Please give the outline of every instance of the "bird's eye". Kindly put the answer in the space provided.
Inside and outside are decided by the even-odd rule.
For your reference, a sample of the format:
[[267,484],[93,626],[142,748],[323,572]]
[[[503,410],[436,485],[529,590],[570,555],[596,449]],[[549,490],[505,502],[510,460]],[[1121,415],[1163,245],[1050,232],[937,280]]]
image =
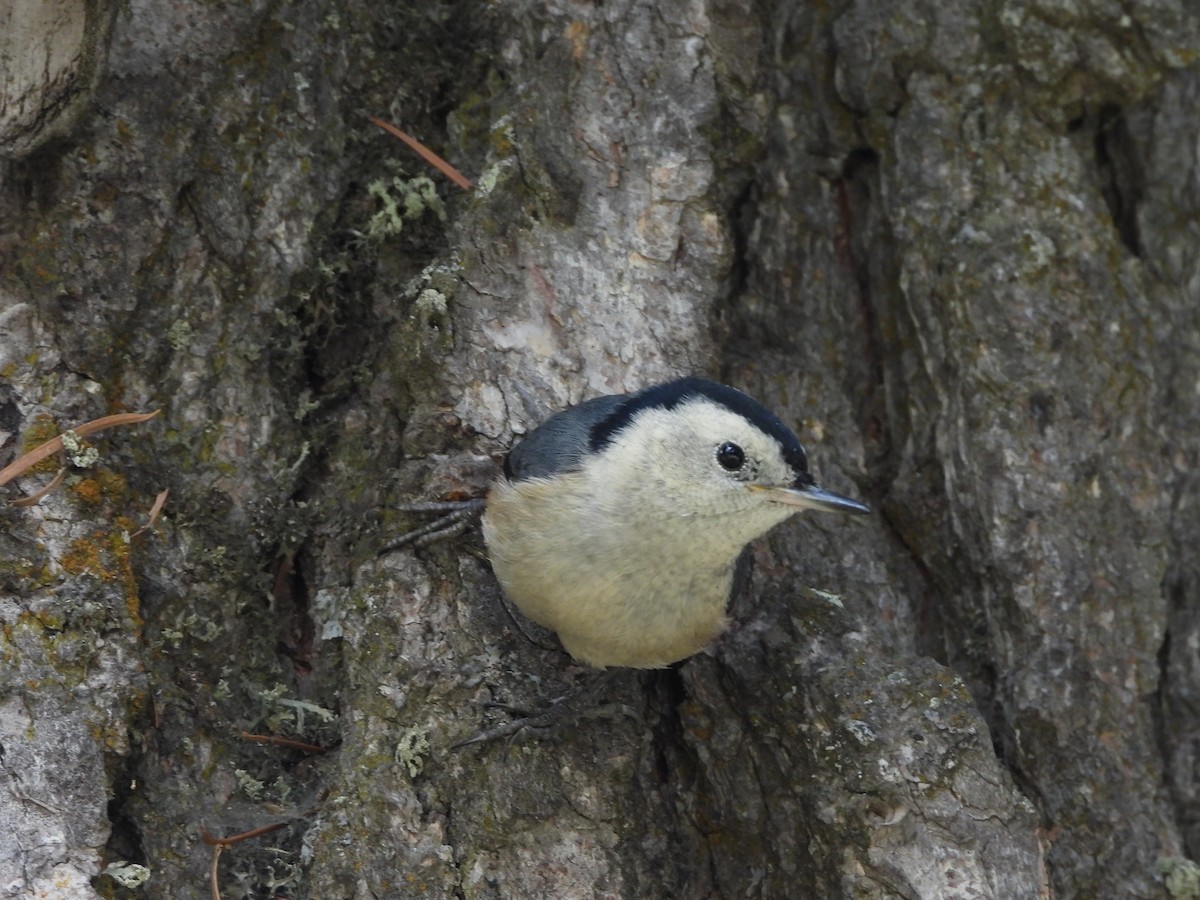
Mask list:
[[719,465],[726,470],[732,472],[740,470],[745,462],[745,453],[740,446],[732,442],[726,442],[717,447],[716,456]]

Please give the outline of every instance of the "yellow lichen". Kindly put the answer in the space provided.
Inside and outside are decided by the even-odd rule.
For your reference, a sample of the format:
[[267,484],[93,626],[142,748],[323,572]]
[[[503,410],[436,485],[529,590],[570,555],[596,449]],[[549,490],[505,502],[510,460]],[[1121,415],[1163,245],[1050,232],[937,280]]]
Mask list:
[[68,490],[72,493],[83,503],[87,505],[98,505],[102,499],[101,489],[97,479],[93,478],[85,478],[69,486]]
[[67,572],[77,575],[89,573],[106,580],[112,577],[112,572],[104,565],[103,552],[103,546],[90,537],[81,537],[74,540],[60,559],[60,563]]
[[125,499],[128,494],[128,485],[124,476],[109,470],[100,470],[69,485],[68,490],[83,504],[89,506],[98,506],[103,502],[114,504]]
[[[22,454],[34,449],[59,435],[62,429],[53,417],[45,413],[39,413],[33,419],[22,435]],[[29,468],[25,474],[47,474],[54,473],[60,466],[57,455],[53,455]]]

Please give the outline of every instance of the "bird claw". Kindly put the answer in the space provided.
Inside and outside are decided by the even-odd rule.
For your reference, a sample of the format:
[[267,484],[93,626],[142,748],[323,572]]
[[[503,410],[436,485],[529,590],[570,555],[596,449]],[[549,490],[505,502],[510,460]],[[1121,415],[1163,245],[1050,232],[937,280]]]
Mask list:
[[409,545],[420,547],[458,536],[472,526],[480,513],[484,510],[486,502],[483,498],[463,501],[422,501],[399,504],[394,508],[403,512],[426,513],[443,513],[437,519],[401,535],[379,550],[377,557]]
[[543,717],[520,717],[479,732],[472,736],[451,745],[451,750],[458,750],[476,744],[488,743],[503,738],[515,739],[525,731],[530,733],[526,736],[540,738],[552,734],[555,730],[553,723],[539,723]]
[[615,719],[623,717],[629,718],[640,724],[645,724],[640,712],[632,706],[622,703],[607,703],[582,710],[573,710],[557,705],[538,715],[526,715],[521,709],[503,704],[488,704],[488,708],[496,708],[519,716],[511,720],[492,727],[451,745],[452,751],[476,744],[481,744],[504,738],[542,740],[559,736],[565,727],[582,719]]
[[529,738],[542,739],[556,737],[565,727],[584,719],[604,719],[629,718],[640,724],[644,724],[644,719],[638,710],[626,703],[614,702],[596,704],[592,701],[610,681],[617,670],[608,670],[591,683],[553,702],[543,711],[536,713],[515,705],[495,701],[484,704],[485,708],[501,710],[515,717],[511,720],[484,730],[451,746],[455,750],[475,744],[481,744],[504,738]]

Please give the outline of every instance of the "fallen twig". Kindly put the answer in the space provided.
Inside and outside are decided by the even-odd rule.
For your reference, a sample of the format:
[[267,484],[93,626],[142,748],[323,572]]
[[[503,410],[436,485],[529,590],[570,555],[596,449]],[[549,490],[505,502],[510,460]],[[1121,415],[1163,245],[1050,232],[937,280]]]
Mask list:
[[10,501],[11,505],[17,507],[26,507],[34,505],[44,497],[56,489],[63,481],[67,473],[67,467],[62,465],[59,469],[53,479],[43,488],[28,496]]
[[278,736],[253,734],[248,732],[242,731],[240,736],[246,740],[258,743],[271,744],[304,751],[316,754],[323,754],[328,752],[326,748],[316,745]]
[[[0,486],[4,485],[45,459],[64,450],[62,434],[38,446],[19,457],[0,471]],[[142,423],[156,416],[159,410],[148,413],[122,413],[98,418],[68,430],[79,438],[114,427]],[[19,505],[29,505],[48,492],[44,490],[34,500],[27,498],[13,502]],[[61,481],[56,475],[56,481]]]
[[378,118],[370,116],[369,121],[402,141],[430,165],[448,177],[463,190],[469,190],[473,189],[473,184],[454,167],[423,144],[397,127]]
[[221,853],[235,843],[278,830],[286,826],[286,821],[258,828],[242,833],[225,837],[220,837],[213,835],[205,829],[201,831],[201,838],[203,842],[213,847],[213,852],[210,867],[210,884],[212,900],[221,900],[218,878],[218,863]]
[[131,538],[135,538],[147,531],[153,529],[159,515],[169,495],[169,489],[165,489],[157,495],[148,515],[148,520],[146,524],[130,535]]

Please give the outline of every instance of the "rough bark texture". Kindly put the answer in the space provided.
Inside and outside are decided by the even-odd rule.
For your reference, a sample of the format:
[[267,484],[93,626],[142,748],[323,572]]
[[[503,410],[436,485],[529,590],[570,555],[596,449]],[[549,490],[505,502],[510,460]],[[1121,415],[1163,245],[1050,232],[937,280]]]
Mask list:
[[[0,511],[0,822],[0,896],[208,897],[212,848],[202,840],[282,822],[283,830],[229,846],[216,865],[223,897],[1200,897],[1200,702],[1200,478],[1200,20],[1193,3],[918,2],[599,4],[160,3],[53,5],[65,19],[12,10],[27,30],[50,28],[40,73],[0,53],[0,465],[65,427],[117,410],[162,408],[159,420],[99,437],[102,458],[36,507]],[[878,512],[865,523],[807,516],[761,541],[733,629],[708,651],[667,672],[624,673],[609,694],[615,716],[582,721],[555,740],[450,747],[504,716],[485,701],[536,706],[586,680],[545,634],[509,621],[478,538],[374,558],[384,540],[413,523],[388,509],[402,498],[481,495],[506,448],[550,411],[599,393],[629,390],[688,371],[745,387],[798,427],[824,484],[865,498]],[[367,114],[393,119],[477,177],[469,195],[443,185],[406,149],[367,126]],[[162,488],[172,492],[156,534],[129,538]],[[245,740],[243,730],[327,746],[325,755]],[[109,863],[144,864],[151,880],[130,888],[131,871]]]
[[27,155],[49,140],[67,133],[87,108],[104,68],[115,4],[101,0],[7,0],[0,8],[0,153],[7,155]]

